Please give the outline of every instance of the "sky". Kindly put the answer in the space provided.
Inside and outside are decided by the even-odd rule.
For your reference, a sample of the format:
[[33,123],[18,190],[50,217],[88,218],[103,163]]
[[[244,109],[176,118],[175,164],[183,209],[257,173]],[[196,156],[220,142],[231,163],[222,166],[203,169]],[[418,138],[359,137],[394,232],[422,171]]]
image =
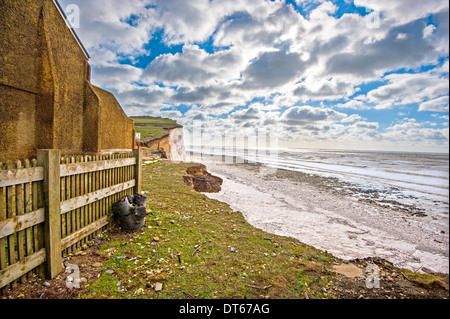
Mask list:
[[313,0],[83,0],[58,0],[89,54],[92,68],[91,83],[113,92],[128,116],[147,115],[167,117],[177,120],[189,132],[199,122],[205,135],[246,136],[263,131],[276,132],[279,145],[283,147],[434,152],[448,153],[449,139],[449,3],[443,0],[341,0],[335,1]]

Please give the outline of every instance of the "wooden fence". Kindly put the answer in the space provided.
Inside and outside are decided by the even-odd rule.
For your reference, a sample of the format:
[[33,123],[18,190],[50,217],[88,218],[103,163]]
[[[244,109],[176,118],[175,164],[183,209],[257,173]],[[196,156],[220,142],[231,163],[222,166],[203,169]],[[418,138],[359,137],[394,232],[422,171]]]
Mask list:
[[0,288],[3,292],[9,284],[13,289],[20,282],[25,282],[34,272],[41,276],[46,274],[48,278],[53,278],[62,271],[62,256],[77,249],[93,238],[107,226],[112,216],[112,203],[123,196],[140,192],[141,168],[141,156],[139,150],[127,153],[93,156],[60,156],[59,150],[38,150],[38,157],[30,161],[0,163]]

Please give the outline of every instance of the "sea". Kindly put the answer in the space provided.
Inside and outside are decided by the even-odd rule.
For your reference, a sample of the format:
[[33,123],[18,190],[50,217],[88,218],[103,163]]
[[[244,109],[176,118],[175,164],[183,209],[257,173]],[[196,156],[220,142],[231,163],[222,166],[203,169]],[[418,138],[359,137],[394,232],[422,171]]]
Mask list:
[[185,152],[194,159],[208,163],[212,162],[235,163],[255,163],[263,165],[268,168],[281,169],[337,178],[356,192],[367,193],[375,193],[383,199],[401,202],[410,205],[416,204],[425,209],[431,214],[449,215],[449,154],[437,153],[424,153],[381,151],[335,150],[323,149],[292,149],[285,148],[269,149],[221,148],[220,149],[188,146]]
[[[346,259],[362,258],[377,254],[384,258],[392,260],[396,265],[415,270],[422,267],[429,270],[448,273],[449,185],[449,155],[440,153],[311,149],[278,148],[266,149],[250,149],[234,147],[213,148],[187,145],[185,149],[185,160],[204,163],[212,172],[226,179],[222,194],[208,196],[227,202],[243,212],[249,220],[269,231],[273,229],[280,234],[295,237],[302,241]],[[305,205],[293,190],[289,196],[290,191],[272,186],[262,178],[257,179],[255,174],[246,174],[240,169],[246,165],[260,165],[258,176],[270,175],[280,170],[305,174],[301,176],[316,176],[335,181],[329,184],[356,199],[369,200],[383,206],[391,206],[405,211],[404,221],[394,216],[377,216],[376,208],[369,222],[359,215],[351,215],[345,212],[322,213],[329,220],[346,220],[340,224],[351,224],[352,229],[335,228],[335,232],[355,233],[355,229],[366,235],[361,235],[355,248],[349,241],[340,234],[331,234],[334,229],[324,222],[317,222],[311,232],[307,232],[300,217],[307,215],[306,209],[300,209]],[[261,192],[260,198],[246,204],[238,190],[246,187],[254,187],[248,190],[248,194]],[[280,224],[276,228],[264,219],[269,215],[255,213],[264,210],[270,211],[270,221]],[[263,207],[267,197],[271,197],[278,206],[274,208]],[[321,227],[320,233],[330,232],[330,238],[336,235],[336,240],[326,240],[327,235],[317,236],[313,234]],[[363,240],[372,243],[366,247],[360,245]],[[292,204],[288,209],[285,204],[288,200]],[[388,229],[383,224],[390,224],[392,229]],[[268,183],[266,187],[254,185]],[[273,214],[283,216],[277,220]],[[342,241],[342,245],[336,245],[335,241]],[[315,214],[308,222],[317,219]],[[283,197],[281,202],[276,201]]]

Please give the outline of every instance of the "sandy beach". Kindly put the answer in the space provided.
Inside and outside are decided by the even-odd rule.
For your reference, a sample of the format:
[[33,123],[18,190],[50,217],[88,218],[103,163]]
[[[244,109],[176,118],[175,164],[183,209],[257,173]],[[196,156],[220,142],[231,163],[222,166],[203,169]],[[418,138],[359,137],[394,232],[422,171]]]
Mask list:
[[274,174],[268,174],[264,167],[248,164],[205,163],[210,173],[223,178],[222,192],[204,195],[228,203],[234,210],[241,211],[248,222],[256,227],[272,233],[295,238],[306,244],[333,254],[337,257],[347,260],[370,257],[382,257],[397,266],[415,271],[449,273],[449,223],[448,216],[428,214],[422,209],[393,202],[385,203],[374,200],[369,193],[367,196],[350,192],[336,179],[278,169]]

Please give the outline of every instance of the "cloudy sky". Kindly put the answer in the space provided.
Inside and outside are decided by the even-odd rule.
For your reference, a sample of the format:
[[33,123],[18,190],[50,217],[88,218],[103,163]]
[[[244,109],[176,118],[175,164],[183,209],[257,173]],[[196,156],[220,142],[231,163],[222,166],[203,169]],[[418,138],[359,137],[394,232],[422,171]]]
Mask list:
[[263,128],[277,132],[281,146],[295,147],[448,152],[449,124],[449,6],[446,0],[342,0],[336,1],[303,0],[58,0],[91,57],[92,83],[113,92],[128,115],[153,115],[173,118],[188,128],[200,120],[204,130],[234,134],[249,134]]

